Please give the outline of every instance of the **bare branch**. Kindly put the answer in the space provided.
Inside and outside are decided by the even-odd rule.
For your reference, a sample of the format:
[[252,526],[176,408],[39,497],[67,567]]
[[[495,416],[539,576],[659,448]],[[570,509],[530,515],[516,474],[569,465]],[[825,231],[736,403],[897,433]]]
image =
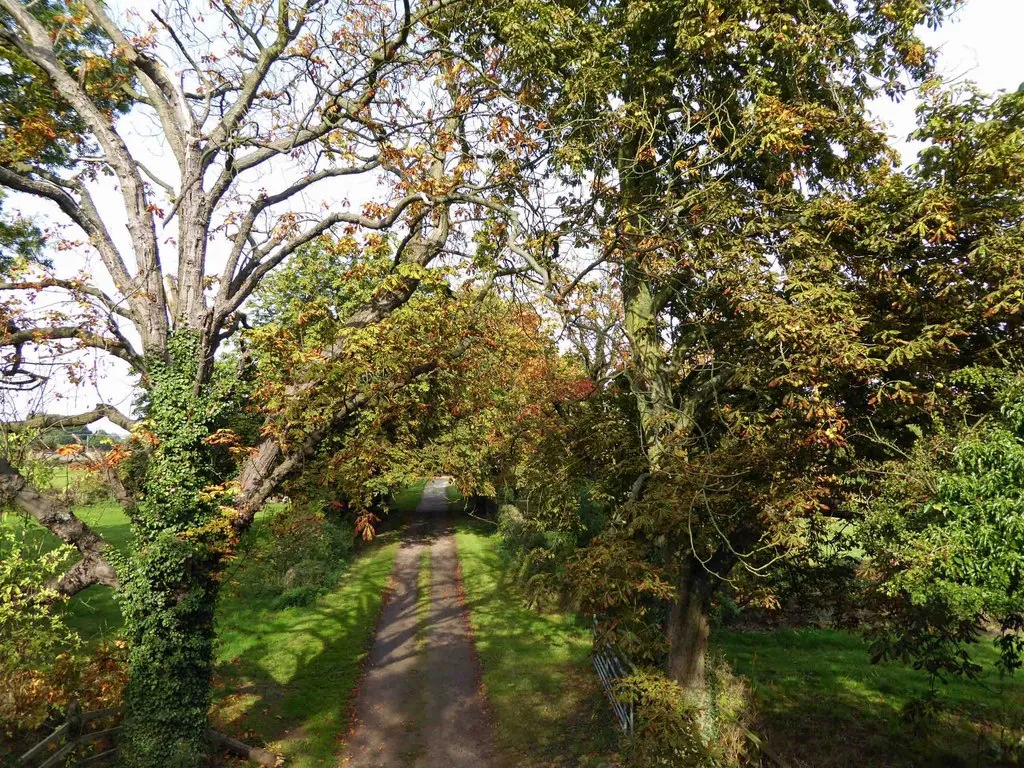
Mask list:
[[[102,220],[99,216],[89,196],[85,195],[81,201],[75,199],[64,186],[74,186],[74,182],[65,180],[43,179],[36,179],[0,166],[0,184],[14,190],[52,201],[89,237],[90,242],[98,251],[104,264],[113,280],[120,290],[127,292],[132,282],[125,264]],[[81,192],[83,187],[76,187],[76,192]]]
[[72,415],[48,414],[37,414],[24,420],[4,422],[0,422],[0,429],[12,432],[20,432],[35,429],[44,429],[54,427],[67,428],[85,426],[105,418],[120,427],[130,431],[137,422],[129,418],[111,405],[101,404],[89,411]]
[[[312,241],[340,223],[347,223],[375,230],[389,229],[408,207],[423,200],[423,195],[418,193],[401,198],[386,216],[375,218],[344,211],[329,214],[294,236],[283,241],[273,241],[262,252],[258,252],[248,265],[239,271],[229,287],[229,292],[216,311],[215,327],[219,327],[221,323],[245,301],[266,274],[299,248]],[[443,234],[447,238],[447,227]]]
[[[251,70],[247,73],[239,90],[237,99],[219,123],[210,134],[210,142],[217,147],[223,147],[230,141],[240,123],[247,114],[271,67],[299,33],[305,21],[305,10],[309,7],[310,3],[298,12],[295,25],[289,25],[289,0],[277,0],[277,33],[274,40],[260,49],[259,55]],[[213,162],[216,152],[208,152],[204,163],[203,172]]]
[[[406,44],[413,27],[452,4],[451,0],[435,0],[425,3],[414,13],[407,0],[403,0],[403,21],[398,31],[383,40],[368,56],[371,66],[353,83],[340,78],[330,92],[326,93],[320,120],[314,124],[302,121],[302,127],[272,141],[263,143],[248,141],[243,143],[256,147],[244,155],[232,157],[213,185],[208,196],[214,205],[227,190],[237,175],[261,165],[269,160],[294,151],[322,138],[337,128],[344,117],[367,130],[368,137],[379,143],[387,136],[369,117],[365,110],[372,102],[377,92],[378,84],[388,66],[399,60],[398,53]],[[261,47],[257,64],[240,89],[239,99],[211,135],[211,142],[225,148],[265,78],[271,62],[265,64],[265,59],[281,54],[276,48],[281,42],[280,29],[278,37],[270,46]],[[295,37],[305,20],[303,13],[290,33]],[[354,94],[346,96],[341,89],[358,87]],[[204,170],[213,160],[216,153],[210,152]],[[305,11],[312,7],[313,2],[307,2]]]
[[145,366],[142,357],[123,340],[113,340],[76,326],[58,326],[18,329],[12,329],[0,335],[0,346],[20,346],[24,344],[37,344],[48,341],[69,340],[76,340],[83,346],[103,350],[130,363],[138,371],[145,371]]
[[117,588],[118,579],[115,571],[103,555],[111,546],[71,512],[60,507],[56,502],[43,496],[29,486],[26,480],[9,462],[6,458],[0,457],[0,492],[65,543],[75,547],[83,558],[51,586],[61,595],[70,596],[94,584]]
[[506,247],[513,253],[520,257],[543,282],[543,288],[545,295],[552,299],[556,305],[560,302],[560,297],[554,286],[554,279],[549,269],[541,264],[537,259],[519,240],[525,239],[525,229],[522,224],[519,212],[505,204],[474,193],[460,193],[454,197],[463,202],[474,204],[493,211],[503,216],[509,225],[509,231],[506,241]]
[[[0,5],[21,29],[21,34],[8,30],[4,35],[5,40],[47,74],[52,84],[86,124],[102,148],[107,162],[118,178],[124,205],[142,292],[133,298],[140,316],[138,326],[145,347],[160,347],[167,334],[167,323],[154,218],[145,195],[145,185],[135,161],[123,139],[115,129],[111,117],[94,102],[80,82],[67,70],[57,56],[53,42],[46,27],[30,13],[27,7],[17,0],[0,0]],[[126,286],[117,286],[124,291]]]
[[171,199],[177,195],[177,190],[169,183],[163,180],[141,161],[136,159],[136,164],[141,171],[152,181],[163,189]]
[[133,321],[134,316],[128,307],[123,306],[101,290],[81,281],[47,277],[36,281],[0,282],[0,291],[30,290],[35,291],[51,288],[59,288],[74,293],[79,293],[97,298],[112,314],[116,314]]
[[133,46],[118,26],[95,0],[83,0],[93,18],[116,45],[120,52],[139,73],[141,82],[160,121],[165,135],[180,165],[184,165],[186,137],[192,126],[193,119],[183,92],[161,63]]
[[88,556],[79,560],[61,576],[48,586],[61,596],[70,597],[93,585],[101,585],[116,589],[120,586],[114,569],[105,559]]
[[591,272],[598,267],[607,262],[609,258],[607,254],[603,254],[580,271],[579,271],[572,281],[557,293],[563,299],[567,298],[584,279]]
[[234,291],[237,290],[236,271],[240,258],[247,244],[258,216],[272,206],[286,201],[319,181],[329,178],[365,173],[376,169],[380,164],[379,159],[370,159],[359,165],[332,167],[310,175],[272,195],[260,195],[251,205],[239,224],[237,231],[232,239],[232,248],[221,276],[221,286],[217,300],[218,308],[218,317],[226,317],[230,310],[221,314],[221,307],[227,307]]

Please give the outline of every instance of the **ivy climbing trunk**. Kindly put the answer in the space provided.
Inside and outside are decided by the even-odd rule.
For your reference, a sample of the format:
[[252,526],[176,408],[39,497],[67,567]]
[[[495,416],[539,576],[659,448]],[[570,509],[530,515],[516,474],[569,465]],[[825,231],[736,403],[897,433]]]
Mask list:
[[131,768],[192,768],[205,762],[217,581],[217,568],[230,535],[227,518],[221,514],[207,439],[221,407],[202,380],[204,347],[198,332],[177,330],[170,339],[168,360],[152,362],[147,389],[150,449],[135,507],[129,511],[136,546],[123,570],[120,596],[130,648],[120,762]]
[[210,684],[214,631],[213,616],[217,590],[209,568],[204,568],[192,546],[182,542],[176,534],[169,532],[156,537],[131,562],[130,594],[124,598],[132,604],[125,617],[130,640],[129,679],[124,698],[125,714],[121,742],[121,765],[137,768],[161,767],[192,768],[205,763],[207,715],[210,703]]

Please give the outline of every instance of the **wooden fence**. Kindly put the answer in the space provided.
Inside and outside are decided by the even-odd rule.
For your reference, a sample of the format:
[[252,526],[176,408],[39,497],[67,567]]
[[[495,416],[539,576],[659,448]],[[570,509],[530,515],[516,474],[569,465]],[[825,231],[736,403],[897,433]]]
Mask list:
[[[69,708],[67,719],[48,736],[21,756],[19,760],[20,767],[50,768],[72,764],[78,766],[101,765],[116,754],[116,740],[120,730],[120,725],[104,728],[87,728],[90,724],[119,719],[121,710],[113,708],[84,713],[73,703]],[[100,750],[87,755],[80,755],[80,748],[99,742]]]
[[[19,758],[18,765],[23,768],[58,768],[66,766],[102,766],[112,761],[117,752],[117,740],[121,730],[119,722],[122,713],[120,708],[112,708],[83,713],[76,704],[72,702],[65,722]],[[206,734],[214,745],[267,768],[274,768],[283,764],[283,758],[265,750],[251,746],[209,728]],[[100,748],[88,753],[87,747],[98,744]],[[105,720],[109,721],[106,728],[94,726]]]

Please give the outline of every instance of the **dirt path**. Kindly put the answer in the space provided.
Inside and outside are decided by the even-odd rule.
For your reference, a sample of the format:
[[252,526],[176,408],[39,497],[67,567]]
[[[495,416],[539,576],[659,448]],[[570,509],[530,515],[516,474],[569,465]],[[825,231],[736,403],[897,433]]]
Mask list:
[[[478,684],[476,658],[465,610],[460,601],[461,584],[454,535],[447,515],[446,480],[436,478],[427,483],[418,510],[421,519],[409,526],[396,560],[392,581],[393,595],[383,609],[379,627],[367,664],[367,669],[355,703],[355,718],[342,765],[354,768],[484,768],[493,764],[491,729]],[[429,598],[419,599],[418,583],[421,560],[429,552],[430,582]]]

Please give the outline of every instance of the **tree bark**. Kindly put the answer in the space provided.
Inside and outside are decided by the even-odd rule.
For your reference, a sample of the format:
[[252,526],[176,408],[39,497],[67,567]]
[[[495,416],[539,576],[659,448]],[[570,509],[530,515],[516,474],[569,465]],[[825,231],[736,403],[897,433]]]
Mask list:
[[69,428],[92,424],[105,417],[118,426],[130,431],[137,423],[112,406],[101,404],[89,412],[71,415],[47,414],[36,414],[24,420],[3,422],[3,428],[8,432],[19,432],[34,429],[40,430],[55,427]]
[[148,416],[156,441],[147,463],[142,488],[130,513],[136,540],[119,595],[129,643],[128,680],[124,696],[125,711],[119,763],[130,768],[198,768],[206,762],[208,743],[206,738],[214,641],[214,613],[218,592],[217,571],[233,537],[224,528],[219,505],[206,490],[217,483],[206,438],[216,427],[214,394],[194,391],[209,348],[201,333],[191,329],[176,330],[169,343],[169,365],[157,367],[150,378]]
[[690,424],[680,424],[680,414],[673,409],[674,397],[672,387],[664,368],[665,352],[657,317],[658,308],[648,283],[642,275],[642,265],[632,256],[626,260],[623,271],[622,288],[626,330],[634,363],[631,385],[637,404],[649,466],[656,471],[660,463],[664,447],[664,436],[672,427],[688,428]]
[[667,665],[667,674],[687,691],[699,693],[705,689],[705,665],[710,629],[708,602],[713,592],[710,575],[695,558],[690,557],[678,581],[676,599],[670,611],[667,627],[669,650]]

